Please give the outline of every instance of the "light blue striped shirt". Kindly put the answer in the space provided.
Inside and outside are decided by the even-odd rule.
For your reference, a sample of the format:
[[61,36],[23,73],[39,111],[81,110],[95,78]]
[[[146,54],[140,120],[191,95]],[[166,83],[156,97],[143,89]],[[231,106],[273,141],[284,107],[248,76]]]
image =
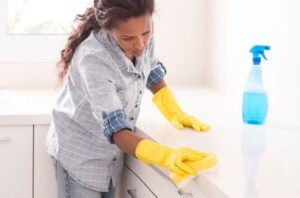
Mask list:
[[137,57],[135,65],[127,58],[110,34],[103,30],[98,31],[100,32],[92,31],[88,38],[83,41],[76,50],[71,62],[65,85],[57,98],[57,102],[52,112],[53,118],[46,140],[47,152],[61,163],[71,176],[75,178],[78,182],[92,189],[99,191],[107,191],[111,178],[114,186],[118,180],[122,170],[123,164],[123,152],[113,143],[112,134],[122,129],[127,129],[134,131],[135,125],[139,112],[141,101],[145,87],[149,88],[154,84],[163,78],[166,73],[164,66],[154,57],[154,42],[152,37],[147,46],[143,55]]

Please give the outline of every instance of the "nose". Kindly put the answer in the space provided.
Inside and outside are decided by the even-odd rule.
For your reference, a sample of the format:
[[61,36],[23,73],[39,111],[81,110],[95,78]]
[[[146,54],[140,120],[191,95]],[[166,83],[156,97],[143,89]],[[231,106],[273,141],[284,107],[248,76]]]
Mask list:
[[143,37],[138,37],[134,45],[134,48],[138,50],[143,50],[144,48],[144,42]]

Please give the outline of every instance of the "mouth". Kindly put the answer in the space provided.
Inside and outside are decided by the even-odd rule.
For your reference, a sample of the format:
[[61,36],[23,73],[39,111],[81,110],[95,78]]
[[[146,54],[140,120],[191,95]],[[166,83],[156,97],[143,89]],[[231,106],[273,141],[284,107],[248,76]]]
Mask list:
[[140,50],[142,51],[134,51],[133,54],[135,56],[139,56],[143,54],[144,50]]

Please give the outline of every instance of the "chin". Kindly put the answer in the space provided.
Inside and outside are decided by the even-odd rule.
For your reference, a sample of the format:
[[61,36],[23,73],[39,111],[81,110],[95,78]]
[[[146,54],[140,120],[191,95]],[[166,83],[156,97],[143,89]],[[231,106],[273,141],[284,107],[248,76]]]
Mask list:
[[135,53],[134,55],[135,57],[140,56],[144,53],[142,52],[140,53]]

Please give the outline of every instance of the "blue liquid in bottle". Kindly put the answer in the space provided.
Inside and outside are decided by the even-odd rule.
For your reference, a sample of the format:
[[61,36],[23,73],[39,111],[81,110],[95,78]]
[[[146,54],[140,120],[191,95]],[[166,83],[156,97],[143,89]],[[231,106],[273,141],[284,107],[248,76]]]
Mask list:
[[245,92],[243,95],[243,121],[246,123],[251,124],[255,124],[259,125],[264,123],[265,121],[268,109],[268,101],[267,94],[264,92],[260,93],[258,92]]

